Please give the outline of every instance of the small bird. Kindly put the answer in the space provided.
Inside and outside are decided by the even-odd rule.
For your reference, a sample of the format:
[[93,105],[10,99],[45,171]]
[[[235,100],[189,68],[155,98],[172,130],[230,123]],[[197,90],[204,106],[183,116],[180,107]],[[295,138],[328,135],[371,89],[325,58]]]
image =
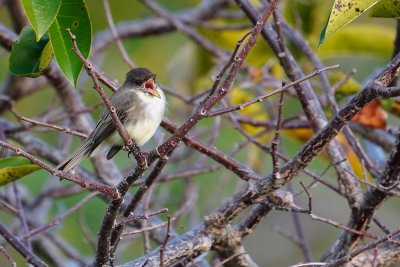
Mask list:
[[[156,75],[146,68],[135,68],[128,72],[124,83],[110,98],[110,102],[115,109],[118,117],[132,139],[140,146],[144,145],[154,134],[162,120],[166,106],[166,101],[164,93],[155,82]],[[125,144],[123,140],[120,136],[113,122],[109,112],[106,108],[101,114],[100,119],[95,128],[75,152],[71,156],[56,167],[58,170],[69,171],[79,164],[85,157],[94,155],[98,152],[110,148],[107,155],[107,159],[110,159],[122,149]]]

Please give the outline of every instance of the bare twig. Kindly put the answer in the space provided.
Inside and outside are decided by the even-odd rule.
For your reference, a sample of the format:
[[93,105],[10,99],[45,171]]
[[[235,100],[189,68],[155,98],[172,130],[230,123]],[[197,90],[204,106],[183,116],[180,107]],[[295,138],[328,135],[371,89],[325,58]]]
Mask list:
[[356,256],[368,250],[375,248],[380,244],[384,243],[384,242],[392,240],[400,233],[400,229],[389,234],[374,241],[368,243],[364,245],[358,247],[352,251],[347,255],[327,264],[324,266],[331,267],[340,266],[345,263],[347,262],[351,262],[352,259]]
[[271,145],[271,153],[273,169],[273,175],[275,179],[279,179],[280,177],[278,155],[277,157],[278,146],[280,142],[280,134],[283,114],[282,113],[283,104],[284,94],[285,93],[281,92],[278,107],[278,115],[276,127],[275,132]]
[[167,217],[168,221],[167,226],[167,231],[165,239],[160,249],[160,266],[163,267],[164,265],[164,251],[168,241],[170,239],[171,235],[170,230],[171,224],[171,220],[170,216]]
[[100,193],[98,192],[93,192],[84,198],[71,208],[66,211],[62,214],[58,216],[48,223],[46,225],[33,229],[27,234],[23,237],[24,241],[29,239],[33,236],[46,231],[53,227],[57,225],[61,222],[67,217],[79,209],[87,202]]
[[17,267],[16,263],[12,256],[6,251],[4,247],[0,245],[0,252],[5,256],[7,260],[10,264],[13,267]]
[[308,209],[310,212],[311,214],[312,210],[312,196],[308,189],[307,188],[303,183],[304,182],[300,181],[300,184],[306,193],[308,198]]
[[209,112],[206,116],[208,118],[221,115],[246,108],[246,107],[256,103],[261,102],[265,99],[274,95],[282,92],[290,88],[291,87],[301,83],[315,76],[320,74],[322,72],[329,70],[334,69],[339,67],[339,65],[333,65],[317,70],[316,70],[305,76],[299,79],[292,82],[286,84],[280,88],[277,89],[267,94],[258,97],[235,106]]
[[[305,235],[304,228],[302,222],[298,213],[292,213],[292,216],[295,229],[298,239],[299,243],[298,244],[303,254],[306,261],[309,262],[313,260],[312,256],[310,247],[309,247],[307,239]],[[288,182],[288,187],[291,193],[293,191],[291,182]],[[311,213],[311,195],[307,195],[309,196],[309,209]],[[307,194],[309,193],[307,188],[300,182],[303,188],[306,192]]]
[[36,267],[46,267],[47,265],[28,249],[23,243],[6,228],[0,222],[0,235],[10,243],[10,245],[20,253],[26,260],[29,263]]
[[[19,219],[20,219],[24,234],[30,233],[29,232],[29,228],[26,216],[25,208],[22,203],[21,194],[15,181],[13,182],[12,183],[13,189],[15,196],[15,205],[17,209]],[[31,244],[30,240],[23,240],[24,244],[26,245],[29,250],[31,250]]]
[[124,61],[128,64],[130,68],[134,68],[136,67],[134,63],[132,62],[127,53],[119,36],[118,32],[115,27],[114,21],[113,20],[109,2],[109,0],[104,0],[103,3],[104,4],[105,12],[108,24],[116,44],[121,55]]
[[173,25],[179,30],[191,38],[194,42],[198,44],[205,49],[210,53],[217,57],[219,57],[223,59],[229,56],[226,52],[222,50],[203,37],[191,28],[182,22],[179,18],[172,16],[163,8],[155,2],[151,0],[142,0],[143,3],[148,7],[155,13],[166,20]]
[[127,224],[129,222],[135,221],[146,220],[150,217],[169,212],[167,208],[163,208],[152,212],[145,213],[145,214],[138,215],[132,216],[134,215],[127,217],[129,216],[122,218],[124,219],[116,223],[115,227],[116,226],[117,227],[121,225]]
[[77,184],[83,188],[85,188],[98,191],[106,195],[111,198],[115,199],[119,199],[120,195],[116,189],[108,186],[95,183],[85,180],[79,176],[75,175],[55,169],[51,167],[47,164],[28,153],[18,148],[0,140],[0,146],[4,147],[13,151],[18,155],[20,155],[30,160],[34,164],[44,169],[53,175],[55,175],[62,178],[73,182]]

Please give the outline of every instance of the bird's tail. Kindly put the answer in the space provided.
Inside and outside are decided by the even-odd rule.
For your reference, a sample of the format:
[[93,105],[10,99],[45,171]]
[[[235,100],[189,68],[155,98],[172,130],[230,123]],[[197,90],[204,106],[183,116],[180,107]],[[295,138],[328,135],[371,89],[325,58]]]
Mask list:
[[80,163],[85,157],[89,156],[92,151],[92,143],[87,140],[85,140],[81,145],[73,154],[73,155],[61,163],[56,167],[56,169],[61,170],[67,172],[72,169]]

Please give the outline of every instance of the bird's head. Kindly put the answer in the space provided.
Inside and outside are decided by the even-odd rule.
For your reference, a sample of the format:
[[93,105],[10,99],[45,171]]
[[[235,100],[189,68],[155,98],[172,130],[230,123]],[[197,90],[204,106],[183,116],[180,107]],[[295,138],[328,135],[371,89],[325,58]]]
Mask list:
[[157,91],[157,86],[155,82],[155,79],[156,75],[146,68],[135,68],[128,72],[126,76],[126,80],[124,84],[126,88],[138,87],[140,91],[141,90],[156,97],[161,98],[160,94]]

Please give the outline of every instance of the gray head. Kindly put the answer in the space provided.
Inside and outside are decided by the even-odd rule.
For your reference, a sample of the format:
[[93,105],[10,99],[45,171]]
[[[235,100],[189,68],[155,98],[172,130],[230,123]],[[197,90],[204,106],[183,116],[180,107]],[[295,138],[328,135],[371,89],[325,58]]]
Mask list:
[[160,96],[156,90],[155,80],[156,74],[152,73],[149,69],[145,68],[137,68],[130,70],[126,75],[126,79],[124,83],[124,87],[127,88],[137,88],[137,87],[141,90],[152,95],[160,98]]
[[157,74],[152,73],[149,69],[145,68],[137,68],[130,70],[126,75],[126,79],[124,85],[135,86],[139,86],[141,85],[148,80],[152,78],[154,79],[156,75]]

